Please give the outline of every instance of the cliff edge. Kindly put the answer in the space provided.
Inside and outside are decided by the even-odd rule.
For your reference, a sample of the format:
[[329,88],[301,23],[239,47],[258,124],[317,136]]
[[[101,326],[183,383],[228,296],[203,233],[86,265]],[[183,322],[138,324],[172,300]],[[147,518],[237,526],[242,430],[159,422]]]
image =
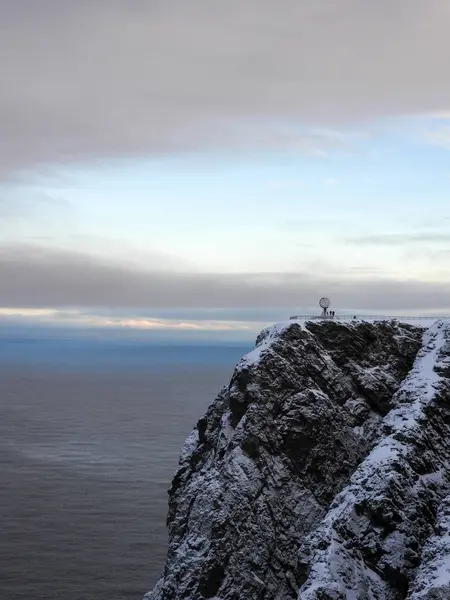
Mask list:
[[223,389],[187,439],[169,493],[169,548],[165,570],[155,589],[147,594],[145,600],[293,600],[450,600],[450,322],[437,322],[428,330],[392,321],[375,323],[318,321],[301,324],[295,321],[267,328],[258,337],[255,349],[239,361],[229,385]]

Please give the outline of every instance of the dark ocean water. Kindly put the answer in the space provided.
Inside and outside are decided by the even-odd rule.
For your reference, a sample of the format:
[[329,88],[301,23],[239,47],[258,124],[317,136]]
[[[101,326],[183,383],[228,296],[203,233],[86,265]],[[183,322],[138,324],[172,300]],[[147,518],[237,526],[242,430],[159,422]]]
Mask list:
[[166,536],[167,489],[176,466],[181,445],[197,420],[222,386],[227,383],[237,360],[248,350],[248,345],[178,346],[71,340],[4,340],[0,341],[0,598],[11,600],[106,600],[139,599],[156,582],[165,560]]

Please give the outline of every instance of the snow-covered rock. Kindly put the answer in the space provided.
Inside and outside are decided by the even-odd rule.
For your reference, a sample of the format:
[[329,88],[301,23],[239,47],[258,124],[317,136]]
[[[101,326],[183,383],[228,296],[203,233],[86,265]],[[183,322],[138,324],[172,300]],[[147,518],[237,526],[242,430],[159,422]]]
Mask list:
[[185,443],[170,491],[168,522],[169,548],[165,570],[155,589],[146,595],[146,600],[257,600],[450,600],[450,323],[442,322],[427,330],[398,322],[317,322],[290,322],[274,326],[260,333],[255,349],[239,362],[229,385],[218,395]]

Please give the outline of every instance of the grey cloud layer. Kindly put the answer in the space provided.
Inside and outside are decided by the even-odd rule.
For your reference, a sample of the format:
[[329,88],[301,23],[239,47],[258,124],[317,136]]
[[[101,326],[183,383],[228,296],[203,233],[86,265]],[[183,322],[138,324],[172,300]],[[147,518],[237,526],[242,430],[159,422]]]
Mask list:
[[77,0],[0,0],[0,171],[5,176],[18,168],[26,169],[39,163],[78,160],[181,149],[212,142],[220,144],[236,142],[231,123],[251,117],[255,127],[246,140],[270,144],[271,136],[257,134],[261,118],[333,123],[348,119],[397,113],[446,110],[450,104],[450,79],[446,76],[450,51],[450,4],[441,0],[396,0],[376,2],[369,0],[282,0],[231,0],[224,2],[217,0]]
[[98,260],[86,255],[40,249],[36,246],[2,245],[0,249],[0,280],[2,284],[1,305],[5,307],[101,307],[109,309],[132,308],[194,309],[223,308],[265,308],[303,306],[314,304],[318,297],[325,293],[331,296],[339,306],[384,310],[450,310],[450,283],[387,280],[382,278],[346,277],[325,278],[301,273],[283,274],[213,274],[160,272],[137,270]]

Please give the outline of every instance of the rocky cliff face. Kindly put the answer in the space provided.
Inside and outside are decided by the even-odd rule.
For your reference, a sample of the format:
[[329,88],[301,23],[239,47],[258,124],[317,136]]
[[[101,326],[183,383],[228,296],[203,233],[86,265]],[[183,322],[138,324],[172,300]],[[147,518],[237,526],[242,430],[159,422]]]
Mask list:
[[255,350],[239,361],[229,386],[223,389],[185,443],[169,495],[169,551],[163,576],[145,600],[241,600],[450,600],[450,323],[440,322],[427,330],[393,322],[367,323],[341,323],[320,321],[301,324],[294,322],[274,326],[260,333]]

